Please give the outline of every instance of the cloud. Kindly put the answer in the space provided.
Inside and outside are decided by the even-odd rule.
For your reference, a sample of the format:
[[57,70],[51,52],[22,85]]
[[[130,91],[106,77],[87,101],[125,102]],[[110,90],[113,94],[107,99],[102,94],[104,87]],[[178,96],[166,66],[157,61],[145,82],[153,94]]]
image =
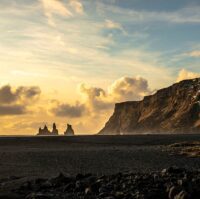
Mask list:
[[107,91],[101,88],[95,87],[91,87],[84,84],[80,84],[79,90],[80,94],[84,96],[85,98],[85,102],[89,108],[89,109],[93,111],[100,110],[111,109],[115,103],[123,101],[133,100],[131,101],[137,100],[141,100],[144,96],[149,94],[150,93],[150,89],[148,88],[148,84],[147,80],[141,77],[123,77],[117,80],[107,88]]
[[200,77],[200,73],[196,73],[188,71],[184,69],[183,69],[179,72],[176,82],[177,82],[187,79],[191,79]]
[[[9,29],[6,24],[12,23],[12,14],[10,18],[2,17],[2,22],[6,31],[2,32],[5,41],[9,40],[13,45],[9,46],[8,42],[0,46],[0,56],[2,65],[6,65],[4,77],[10,79],[6,76],[8,70],[13,71],[13,65],[16,61],[21,66],[14,72],[15,78],[20,79],[19,75],[23,76],[22,79],[27,79],[27,81],[35,81],[36,77],[39,84],[43,84],[44,80],[43,75],[50,87],[58,87],[57,85],[66,80],[65,74],[68,73],[68,76],[79,76],[80,80],[79,83],[88,78],[101,82],[102,78],[113,80],[120,72],[122,76],[129,74],[139,74],[148,78],[150,82],[156,85],[158,81],[162,80],[160,86],[165,85],[171,80],[168,68],[161,65],[160,60],[160,55],[157,55],[145,49],[144,44],[148,46],[148,42],[143,41],[137,48],[138,37],[131,33],[126,40],[122,40],[116,34],[104,34],[105,28],[105,19],[112,19],[115,23],[122,24],[126,27],[126,21],[120,21],[120,18],[108,16],[102,16],[97,19],[91,14],[96,14],[95,7],[92,13],[88,13],[82,17],[76,17],[73,9],[69,5],[70,1],[59,1],[74,15],[69,21],[67,17],[55,17],[60,14],[51,14],[59,28],[52,28],[41,23],[41,18],[40,13],[41,5],[38,6],[38,10],[35,10],[35,20],[31,25],[29,19],[33,15],[28,13],[24,18],[23,23],[18,29],[14,28],[10,30],[15,31],[6,35],[6,33]],[[61,81],[54,83],[53,78],[58,76]],[[21,19],[16,17],[16,24],[20,23]],[[27,10],[18,8],[23,13]],[[20,39],[15,40],[13,34]],[[140,55],[134,53],[140,50]],[[86,7],[91,5],[85,2]],[[113,68],[116,71],[113,77]],[[91,6],[96,6],[93,1]],[[166,77],[161,77],[164,72]],[[160,63],[155,63],[156,60]],[[45,72],[48,68],[48,73]],[[68,77],[69,84],[71,83]]]
[[85,111],[85,106],[82,104],[77,103],[76,105],[72,105],[68,104],[64,103],[66,104],[59,104],[55,107],[51,109],[51,112],[55,115],[59,117],[64,117],[77,118],[83,116],[83,114]]
[[118,101],[129,100],[139,100],[144,96],[149,94],[150,92],[149,88],[148,87],[148,81],[145,79],[141,77],[122,77],[114,82],[110,87],[109,90],[109,95],[113,97],[112,98]]
[[78,118],[83,117],[92,117],[101,116],[101,114],[106,114],[105,112],[109,111],[113,109],[115,103],[123,101],[136,100],[140,100],[146,95],[150,93],[150,89],[148,88],[148,84],[147,80],[141,77],[123,77],[113,82],[107,89],[105,89],[98,87],[94,87],[87,85],[83,83],[78,86],[78,90],[80,97],[79,101],[74,105],[67,103],[62,103],[56,100],[51,101],[51,105],[50,112],[54,115],[60,117]]
[[18,94],[17,93],[12,91],[10,86],[8,85],[6,86],[4,86],[0,88],[0,103],[7,104],[9,104],[16,101],[18,97]]
[[30,100],[38,97],[41,93],[41,91],[39,87],[19,87],[18,91],[18,95],[19,94],[23,95],[26,99]]
[[56,15],[69,17],[73,15],[63,3],[61,0],[40,0],[42,4],[44,9],[44,13],[48,19],[48,23],[53,26],[55,26],[55,21],[54,23],[53,15]]
[[77,0],[70,0],[70,4],[69,2],[70,5],[76,13],[81,14],[85,13],[84,12],[84,10],[83,6],[81,2]]
[[127,34],[123,27],[120,23],[115,22],[111,20],[107,20],[109,19],[105,20],[105,28],[110,29],[114,29],[122,31],[124,34]]
[[200,51],[196,50],[198,51],[193,51],[187,54],[191,57],[200,57]]
[[12,130],[19,129],[17,128],[23,129],[27,131],[30,131],[31,129],[31,133],[33,129],[36,130],[41,126],[43,126],[47,123],[45,123],[41,121],[42,122],[32,121],[30,120],[28,121],[21,118],[21,122],[20,120],[13,121],[10,125],[9,123],[9,129],[14,129]]
[[0,105],[0,116],[15,115],[22,115],[27,113],[26,107],[22,105],[14,105],[8,106],[10,105],[6,106],[8,105]]
[[121,24],[118,23],[111,20],[105,20],[105,27],[109,29],[121,29],[119,30],[123,29]]
[[85,103],[88,109],[92,112],[96,111],[97,110],[104,110],[112,107],[112,103],[109,100],[105,90],[101,88],[96,87],[92,87],[85,84],[81,84],[79,87],[79,91],[82,96],[83,96],[84,100]]
[[5,104],[9,104],[14,103],[20,101],[30,101],[38,97],[41,93],[41,91],[39,87],[22,87],[22,86],[15,89],[11,88],[11,86],[9,85],[7,85],[0,88],[0,103]]
[[40,0],[42,4],[44,9],[44,13],[48,19],[48,21],[49,25],[54,26],[56,26],[54,18],[54,16],[58,15],[56,16],[70,17],[74,16],[74,13],[79,14],[83,14],[84,12],[83,6],[81,2],[77,0],[69,0],[69,2],[68,4],[64,4],[62,0]]
[[122,21],[127,20],[125,21],[130,21],[135,23],[148,22],[165,22],[178,24],[189,23],[200,23],[200,14],[199,12],[200,6],[191,6],[185,7],[175,11],[156,11],[140,10],[124,8],[118,7],[114,5],[110,5],[101,3],[98,3],[98,6],[99,12],[108,12],[113,14],[116,16],[120,16],[120,20]]
[[0,89],[0,104],[1,102],[0,109],[0,115],[19,115],[27,113],[27,110],[28,106],[32,105],[34,101],[34,100],[38,99],[41,93],[41,91],[39,87],[26,87],[20,86],[22,87],[13,88],[9,85],[5,85],[7,86],[2,86]]

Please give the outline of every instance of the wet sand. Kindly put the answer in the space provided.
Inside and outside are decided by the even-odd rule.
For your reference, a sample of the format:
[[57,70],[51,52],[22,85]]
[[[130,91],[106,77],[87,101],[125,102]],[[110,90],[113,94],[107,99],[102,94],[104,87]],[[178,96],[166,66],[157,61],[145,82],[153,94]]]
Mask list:
[[189,169],[199,169],[200,162],[200,158],[191,158],[180,155],[172,155],[167,151],[165,149],[167,145],[174,143],[188,141],[200,141],[200,135],[134,135],[132,136],[84,136],[66,137],[62,136],[56,137],[0,137],[0,178],[11,176],[36,176],[49,177],[56,176],[59,172],[68,173],[72,175],[79,173],[93,173],[98,175],[105,174],[110,174],[118,172],[129,171],[138,172],[136,171],[145,172],[154,171],[173,166],[183,167]]

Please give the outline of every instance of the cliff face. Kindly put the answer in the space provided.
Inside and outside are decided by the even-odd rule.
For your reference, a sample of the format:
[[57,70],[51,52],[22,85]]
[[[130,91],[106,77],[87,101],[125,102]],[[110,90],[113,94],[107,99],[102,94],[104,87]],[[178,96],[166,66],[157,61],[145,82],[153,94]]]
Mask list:
[[200,133],[200,78],[195,79],[182,81],[171,86],[157,91],[154,95],[144,97],[143,101],[134,101],[119,103],[115,105],[115,109],[113,114],[105,126],[98,134],[129,134],[152,133]]

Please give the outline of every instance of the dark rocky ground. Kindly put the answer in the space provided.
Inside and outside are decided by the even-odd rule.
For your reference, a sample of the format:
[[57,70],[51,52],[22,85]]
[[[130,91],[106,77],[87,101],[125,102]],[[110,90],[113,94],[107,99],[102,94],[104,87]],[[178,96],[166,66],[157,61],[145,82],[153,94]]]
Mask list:
[[160,172],[138,173],[133,173],[129,172],[110,175],[97,176],[90,174],[79,174],[74,177],[68,176],[61,173],[57,177],[48,179],[36,178],[18,178],[14,177],[6,179],[2,179],[1,184],[1,189],[0,198],[11,198],[18,199],[22,198],[31,199],[70,199],[93,199],[97,198],[112,199],[128,199],[132,198],[143,199],[190,199],[200,199],[200,171],[189,171],[175,167],[171,167],[167,169],[164,169]]
[[13,198],[70,198],[105,198],[109,199],[116,198],[150,198],[154,199],[159,198],[200,198],[200,173],[199,169],[200,165],[200,157],[190,157],[174,153],[172,154],[168,146],[174,143],[200,141],[200,135],[154,135],[136,136],[92,136],[70,137],[0,137],[0,199]]
[[200,141],[196,141],[192,142],[181,142],[172,144],[168,146],[168,150],[173,154],[178,154],[190,157],[200,157]]

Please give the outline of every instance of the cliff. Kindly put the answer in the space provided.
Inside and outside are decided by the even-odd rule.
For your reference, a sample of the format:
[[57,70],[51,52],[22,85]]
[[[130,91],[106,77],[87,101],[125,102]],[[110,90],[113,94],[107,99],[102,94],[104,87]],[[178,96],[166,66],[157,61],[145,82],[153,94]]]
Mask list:
[[134,101],[119,103],[115,105],[115,109],[113,114],[105,126],[98,134],[125,134],[160,133],[200,133],[200,78],[195,79],[182,81],[171,86],[170,87],[159,90],[154,94],[150,96],[146,96],[142,101]]

